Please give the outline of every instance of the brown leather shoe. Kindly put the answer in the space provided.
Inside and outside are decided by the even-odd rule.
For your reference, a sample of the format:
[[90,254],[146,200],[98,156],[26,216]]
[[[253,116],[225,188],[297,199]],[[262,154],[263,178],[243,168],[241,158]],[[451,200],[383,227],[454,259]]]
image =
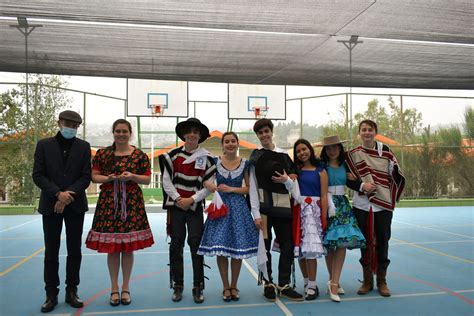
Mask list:
[[373,274],[370,268],[371,267],[363,267],[363,281],[357,292],[357,294],[361,295],[365,295],[369,293],[369,292],[373,290],[374,281]]

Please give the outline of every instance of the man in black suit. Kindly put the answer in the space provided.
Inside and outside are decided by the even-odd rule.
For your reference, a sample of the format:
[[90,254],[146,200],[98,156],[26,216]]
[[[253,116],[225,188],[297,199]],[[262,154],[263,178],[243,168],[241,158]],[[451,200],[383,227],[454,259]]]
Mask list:
[[41,193],[38,211],[42,214],[45,247],[44,276],[46,295],[46,300],[41,307],[42,312],[51,312],[57,304],[58,287],[60,283],[58,271],[59,267],[59,254],[61,232],[64,220],[66,230],[67,255],[66,272],[66,291],[65,302],[78,309],[84,306],[77,294],[77,287],[80,281],[79,274],[82,256],[81,251],[83,225],[85,212],[89,209],[85,192],[91,181],[91,152],[89,143],[76,137],[77,130],[82,122],[81,116],[76,112],[68,110],[60,113],[58,123],[60,130],[56,136],[40,140],[37,144],[34,157],[34,164],[32,177],[36,185],[41,189]]

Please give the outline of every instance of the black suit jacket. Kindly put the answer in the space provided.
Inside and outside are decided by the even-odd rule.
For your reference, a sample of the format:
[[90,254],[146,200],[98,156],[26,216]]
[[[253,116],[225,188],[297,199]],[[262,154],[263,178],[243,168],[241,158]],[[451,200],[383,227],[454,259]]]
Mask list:
[[91,152],[89,143],[78,138],[72,143],[66,165],[63,162],[63,158],[59,144],[55,136],[38,141],[34,157],[34,163],[32,176],[34,182],[41,190],[38,212],[45,215],[54,213],[54,206],[57,200],[56,195],[59,191],[71,191],[75,192],[74,201],[65,207],[64,212],[87,212],[88,208],[87,198],[85,192],[91,181]]

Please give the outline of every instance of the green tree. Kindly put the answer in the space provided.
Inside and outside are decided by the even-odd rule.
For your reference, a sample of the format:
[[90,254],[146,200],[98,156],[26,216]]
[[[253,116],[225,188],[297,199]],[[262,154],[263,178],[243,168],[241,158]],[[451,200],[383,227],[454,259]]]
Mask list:
[[32,75],[29,87],[29,107],[26,106],[26,86],[22,86],[18,89],[12,89],[2,94],[0,106],[0,132],[2,136],[2,154],[0,158],[0,174],[4,175],[2,179],[9,192],[13,204],[24,203],[32,204],[34,200],[34,192],[35,188],[31,176],[35,144],[38,139],[54,135],[57,131],[57,113],[66,106],[69,101],[65,93],[61,88],[65,86],[66,82],[58,76]]
[[467,107],[465,110],[464,115],[464,129],[467,136],[470,140],[473,140],[474,138],[474,108],[470,107]]

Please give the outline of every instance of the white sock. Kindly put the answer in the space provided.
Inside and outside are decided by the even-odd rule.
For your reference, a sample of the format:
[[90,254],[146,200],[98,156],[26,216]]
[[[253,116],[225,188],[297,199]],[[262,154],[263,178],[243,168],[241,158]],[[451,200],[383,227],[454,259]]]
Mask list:
[[[315,294],[316,284],[316,280],[313,281],[309,280],[308,283],[308,294]],[[309,293],[310,290],[313,293]]]
[[309,279],[308,278],[304,278],[304,288],[306,292],[307,286],[308,288],[308,283]]

